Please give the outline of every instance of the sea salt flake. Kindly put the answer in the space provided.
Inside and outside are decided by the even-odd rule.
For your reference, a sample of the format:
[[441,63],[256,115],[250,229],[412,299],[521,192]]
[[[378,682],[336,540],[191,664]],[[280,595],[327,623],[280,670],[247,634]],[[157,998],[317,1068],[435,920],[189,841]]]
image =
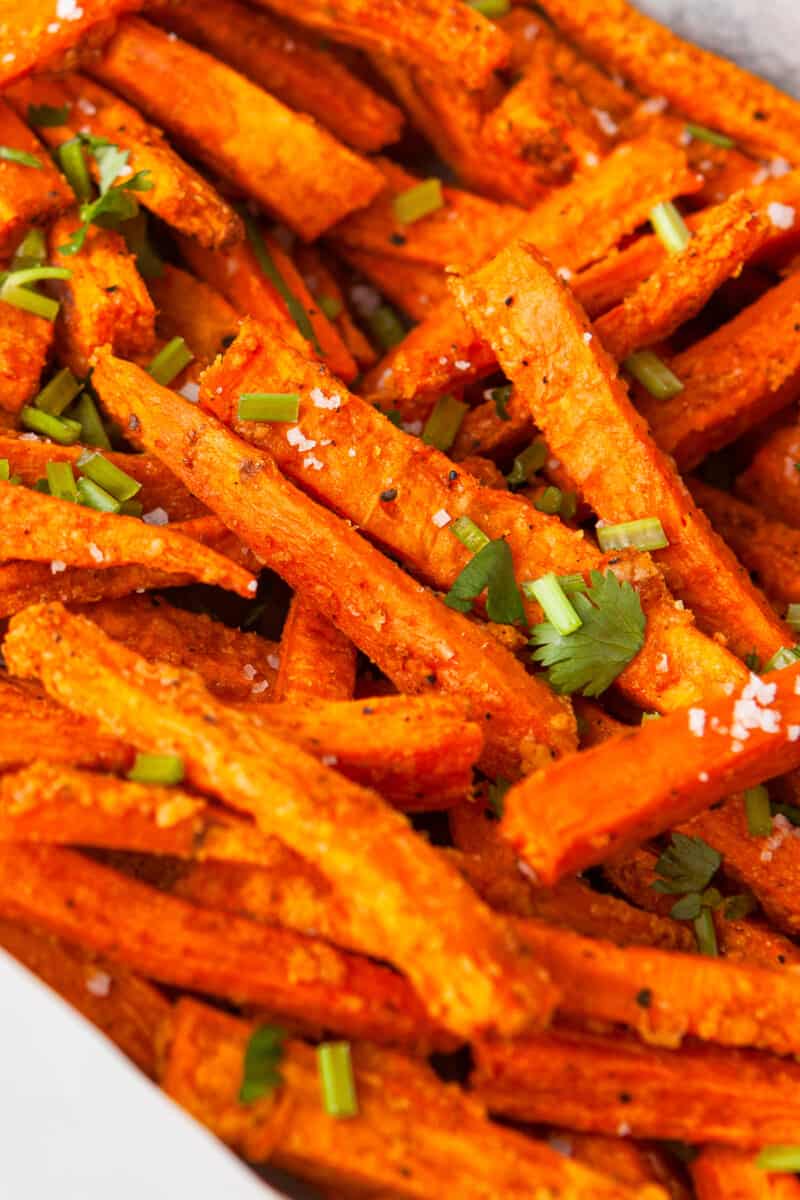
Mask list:
[[186,399],[191,403],[196,404],[199,402],[199,385],[193,381],[187,381],[177,392]]
[[90,555],[94,561],[99,563],[104,560],[104,555],[102,551],[94,542],[90,542],[87,547]]
[[53,575],[64,572],[66,569],[67,564],[61,560],[52,560],[50,564],[50,570]]
[[112,977],[106,972],[97,970],[86,981],[86,990],[95,997],[104,997],[108,996],[111,990],[112,982]]
[[316,440],[312,439],[306,438],[299,426],[296,426],[289,429],[286,434],[286,439],[289,444],[303,453],[313,450],[317,444]]
[[324,463],[312,454],[308,454],[303,460],[303,468],[311,468],[318,471],[323,469]]
[[794,226],[796,213],[794,207],[776,202],[772,202],[767,207],[767,214],[774,227],[785,230],[791,229]]
[[263,680],[256,683],[252,686],[251,691],[252,694],[260,694],[266,690],[269,686],[269,682],[267,680]]
[[692,734],[697,737],[702,737],[704,734],[706,719],[706,715],[705,710],[698,708],[690,708],[688,712],[688,719],[689,729]]
[[450,523],[452,519],[450,514],[444,509],[439,509],[431,518],[435,526],[442,528]]
[[56,17],[61,20],[72,21],[81,19],[84,14],[83,10],[76,2],[76,0],[57,0],[56,7]]
[[611,137],[615,136],[619,132],[619,127],[617,123],[606,110],[599,109],[592,109],[593,113],[598,124],[604,133]]
[[169,522],[169,517],[166,511],[161,507],[157,507],[142,515],[142,521],[147,524],[154,526],[166,526]]
[[279,655],[275,654],[269,654],[267,657],[267,662],[271,669],[276,670],[280,667],[280,659]]
[[245,663],[242,670],[246,679],[253,681],[258,673],[256,669],[251,663]]
[[312,401],[315,407],[322,409],[335,410],[339,408],[341,404],[341,397],[335,393],[328,397],[320,388],[316,387],[311,390],[310,395]]
[[800,725],[788,725],[786,729],[787,740],[791,742],[797,741],[800,736]]

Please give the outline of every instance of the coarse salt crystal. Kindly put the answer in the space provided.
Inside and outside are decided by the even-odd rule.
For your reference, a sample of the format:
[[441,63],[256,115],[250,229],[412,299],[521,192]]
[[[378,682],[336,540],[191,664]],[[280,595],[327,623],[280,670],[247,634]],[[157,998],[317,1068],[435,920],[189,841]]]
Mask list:
[[708,782],[709,776],[706,771],[701,771],[698,775],[698,781],[702,783]]
[[782,204],[778,202],[772,202],[767,207],[767,214],[773,225],[777,228],[785,230],[791,229],[795,223],[795,209],[791,206]]
[[247,590],[249,593],[254,595],[257,591],[258,584],[256,580],[251,580],[247,586]]
[[187,381],[177,392],[191,403],[196,404],[199,402],[199,385],[193,381]]
[[586,331],[583,335],[583,341],[588,345],[592,340],[592,332]]
[[87,547],[90,555],[95,562],[102,562],[104,559],[104,554],[96,544],[92,542],[90,542]]
[[531,882],[538,885],[538,877],[535,870],[526,862],[523,860],[517,860],[517,868],[520,874],[521,874]]
[[573,273],[569,268],[563,266],[556,269],[556,273],[562,280],[567,281],[571,280]]
[[257,672],[256,668],[251,663],[246,663],[243,667],[243,674],[247,680],[251,680],[255,679]]
[[471,367],[471,363],[467,360],[456,360],[454,363],[455,368],[460,371],[468,371]]
[[624,1137],[629,1135],[631,1131],[631,1127],[627,1121],[621,1121],[617,1128],[617,1136]]
[[286,434],[286,439],[289,444],[303,453],[313,450],[317,444],[316,440],[312,439],[306,438],[299,426],[296,426],[289,429]]
[[599,156],[595,153],[591,151],[585,153],[584,160],[585,165],[591,168],[596,167],[599,163]]
[[791,742],[797,741],[800,736],[800,725],[788,725],[786,729],[787,740]]
[[335,755],[329,755],[331,754],[321,756],[321,761],[324,765],[329,766],[335,766],[338,762],[338,757]]
[[341,404],[341,399],[339,395],[335,393],[328,397],[320,388],[316,387],[310,391],[310,396],[315,407],[322,409],[335,410],[339,408]]
[[355,448],[352,447],[348,449],[348,457],[352,458],[356,457],[356,452]]
[[445,356],[441,356],[438,361],[440,365],[447,365],[449,359]]
[[607,111],[600,109],[593,109],[593,113],[598,124],[604,133],[612,138],[618,132],[619,128],[618,124]]
[[666,97],[662,96],[657,96],[645,99],[640,106],[643,111],[653,114],[661,114],[666,108],[668,103]]
[[276,670],[280,667],[280,659],[279,655],[275,654],[271,654],[267,656],[267,662],[271,669]]
[[413,436],[418,436],[424,427],[424,423],[420,420],[414,420],[416,421],[404,422],[402,423],[402,427],[405,432]]
[[15,61],[15,57],[16,57],[14,53],[9,52],[2,56],[2,61],[5,63],[9,63]]
[[688,714],[689,731],[696,737],[702,737],[704,734],[706,718],[705,710],[698,708],[690,708]]
[[432,521],[437,527],[441,528],[449,524],[452,519],[449,513],[445,509],[441,509],[432,515]]
[[51,573],[54,575],[65,571],[67,564],[61,560],[51,560],[50,567]]
[[669,661],[666,653],[661,653],[657,659],[655,666],[656,671],[660,673],[666,673],[669,668]]
[[112,978],[108,973],[101,971],[95,971],[86,981],[86,990],[91,994],[97,997],[105,997],[109,995],[112,983]]
[[318,471],[323,469],[323,462],[317,458],[312,454],[308,454],[303,460],[303,468],[311,468]]
[[169,517],[166,511],[161,507],[157,507],[142,515],[142,520],[145,524],[156,526],[166,526],[169,522]]
[[83,15],[83,9],[73,0],[57,0],[56,7],[56,17],[62,20],[72,21],[80,19]]
[[256,683],[252,686],[251,691],[252,694],[260,694],[266,690],[269,686],[269,682],[267,680],[263,680]]

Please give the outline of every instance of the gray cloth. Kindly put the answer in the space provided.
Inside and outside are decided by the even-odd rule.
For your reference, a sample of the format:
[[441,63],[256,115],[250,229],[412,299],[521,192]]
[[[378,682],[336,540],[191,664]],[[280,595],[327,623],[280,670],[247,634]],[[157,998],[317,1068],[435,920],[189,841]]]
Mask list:
[[795,95],[800,96],[800,0],[633,0],[637,7],[668,25],[683,36],[738,62]]

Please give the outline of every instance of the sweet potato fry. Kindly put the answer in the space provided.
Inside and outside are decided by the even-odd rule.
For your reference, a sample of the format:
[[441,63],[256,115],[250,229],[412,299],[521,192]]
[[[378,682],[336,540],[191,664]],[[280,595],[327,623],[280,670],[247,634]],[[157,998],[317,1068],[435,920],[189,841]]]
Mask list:
[[800,717],[800,697],[793,691],[800,667],[793,665],[765,676],[763,681],[754,676],[741,692],[643,725],[622,737],[556,763],[512,788],[506,797],[502,831],[547,885],[592,863],[604,861],[706,809],[718,799],[800,766],[800,745],[795,739]]
[[517,1120],[536,1122],[551,1120],[555,1112],[563,1126],[608,1134],[630,1133],[634,1136],[756,1147],[768,1142],[796,1142],[800,1128],[800,1110],[791,1098],[800,1079],[800,1067],[794,1061],[752,1051],[720,1048],[687,1040],[678,1052],[643,1045],[638,1039],[615,1032],[612,1037],[566,1028],[509,1043],[481,1043],[476,1047],[477,1065],[471,1087],[492,1112]]
[[108,514],[7,483],[0,483],[0,559],[50,563],[54,575],[67,565],[92,568],[104,563],[104,568],[132,564],[156,567],[159,571],[187,574],[198,581],[226,587],[245,597],[255,594],[256,582],[250,574],[227,558],[170,528],[149,526],[135,518]]
[[623,1137],[602,1135],[572,1131],[558,1131],[550,1136],[550,1143],[562,1153],[567,1149],[573,1159],[629,1186],[658,1183],[666,1190],[671,1200],[691,1200],[691,1195],[679,1172],[680,1168],[668,1151]]
[[[387,1194],[400,1200],[433,1200],[440,1192],[443,1171],[462,1200],[478,1200],[491,1195],[518,1198],[547,1194],[570,1200],[663,1200],[664,1194],[657,1186],[630,1189],[558,1154],[543,1143],[490,1123],[481,1105],[454,1086],[443,1084],[426,1064],[362,1044],[351,1048],[360,1116],[344,1122],[328,1117],[319,1101],[318,1067],[313,1049],[296,1040],[286,1042],[281,1066],[282,1088],[246,1107],[237,1102],[245,1048],[253,1028],[248,1024],[186,999],[179,1001],[162,1084],[171,1097],[251,1161],[270,1161],[309,1180],[355,1189],[359,1195]],[[476,1142],[486,1151],[475,1157]]]
[[[372,792],[353,784],[212,698],[195,674],[161,664],[152,664],[106,637],[96,626],[56,605],[30,609],[14,618],[4,644],[5,659],[15,674],[44,676],[47,686],[71,707],[95,713],[104,725],[147,746],[181,755],[189,781],[224,797],[227,803],[252,813],[262,831],[275,834],[314,863],[359,906],[360,935],[371,938],[377,955],[388,956],[408,974],[434,1017],[456,1033],[471,1033],[484,1027],[515,1031],[547,1019],[555,1001],[554,990],[531,960],[522,958],[505,928],[481,903],[451,868]],[[68,672],[55,663],[71,664]]]
[[446,277],[441,270],[387,256],[363,252],[349,248],[339,247],[340,257],[373,284],[377,290],[413,321],[424,321],[448,296]]
[[744,499],[761,509],[767,510],[771,516],[795,528],[800,528],[800,473],[794,465],[800,460],[800,427],[794,420],[767,437],[757,449],[749,466],[736,481],[736,491]]
[[374,365],[377,355],[367,337],[353,318],[349,305],[338,279],[328,260],[324,258],[317,246],[297,245],[294,252],[294,257],[308,289],[318,306],[329,301],[340,306],[340,312],[332,319],[353,358],[361,369]]
[[182,336],[195,356],[195,361],[203,365],[209,365],[236,335],[240,319],[238,313],[219,291],[188,272],[166,263],[161,276],[148,280],[148,289],[156,307],[156,328],[159,335],[167,341],[176,336]]
[[535,248],[517,243],[468,279],[453,282],[453,290],[466,316],[493,345],[505,372],[525,398],[553,456],[561,462],[597,515],[611,522],[658,516],[670,544],[655,555],[672,590],[691,606],[701,626],[711,633],[723,632],[742,656],[754,649],[766,658],[791,641],[787,631],[694,503],[673,466],[652,440],[642,419],[637,415],[607,353],[593,340],[583,311]]
[[794,162],[800,158],[800,104],[783,92],[735,64],[682,39],[623,0],[608,4],[603,0],[543,0],[542,9],[587,55],[630,80],[646,95],[662,95],[693,121],[718,129],[768,157],[782,155]]
[[70,207],[74,200],[71,190],[53,164],[44,147],[4,99],[0,103],[0,142],[3,146],[32,156],[38,166],[6,160],[0,162],[0,256],[5,257],[14,250],[30,225],[46,223],[61,212]]
[[208,0],[174,3],[168,1],[150,15],[171,30],[233,67],[292,109],[311,115],[344,143],[367,154],[399,139],[404,121],[402,111],[376,92],[315,39],[263,12],[254,12],[234,0],[222,0],[219,5]]
[[690,1163],[690,1172],[698,1200],[798,1200],[800,1196],[800,1182],[795,1175],[768,1173],[756,1165],[755,1153],[718,1146],[707,1147]]
[[40,377],[45,367],[54,338],[54,327],[53,322],[0,301],[0,413],[17,414],[33,397],[39,389]]
[[3,29],[4,54],[0,68],[0,88],[34,71],[60,66],[62,60],[81,41],[89,45],[98,45],[113,32],[116,18],[121,14],[142,8],[141,0],[88,0],[70,13],[69,20],[54,19],[52,0],[27,0],[23,8],[14,0],[4,0],[0,9],[0,24]]
[[239,1002],[258,1005],[309,1028],[336,1028],[340,1033],[417,1049],[447,1041],[427,1019],[411,988],[401,977],[383,967],[298,934],[199,908],[91,861],[71,851],[55,847],[15,845],[0,846],[0,912],[81,944],[155,980]]
[[[145,121],[136,109],[85,76],[72,74],[57,78],[35,78],[22,81],[9,91],[8,97],[22,115],[27,114],[29,105],[46,105],[67,112],[65,124],[40,127],[39,132],[46,143],[55,149],[79,131],[108,140],[128,153],[129,174],[149,170],[150,190],[136,193],[142,205],[179,232],[196,239],[203,245],[214,247],[227,245],[243,237],[243,227],[238,215],[205,178],[183,161],[168,144],[159,130]],[[90,158],[89,166],[97,173],[96,163]]]
[[[574,745],[570,708],[479,628],[424,590],[337,517],[317,505],[281,477],[273,460],[233,435],[214,419],[158,385],[137,367],[103,354],[97,357],[93,380],[106,407],[125,425],[135,416],[136,438],[155,449],[204,498],[268,565],[273,565],[294,589],[301,591],[381,668],[399,690],[414,693],[433,688],[466,696],[472,715],[486,721],[484,762],[490,770],[513,778],[528,765]],[[318,443],[305,437],[298,424],[296,437],[310,453]],[[319,391],[327,416],[336,401]],[[315,454],[302,460],[318,475]],[[192,442],[192,457],[184,455],[187,436]],[[313,372],[307,359],[296,360]]]
[[298,703],[315,699],[345,700],[351,698],[355,689],[356,669],[356,650],[352,643],[303,596],[298,594],[292,600],[281,637],[280,664],[274,690],[274,699]]
[[104,1033],[153,1080],[160,1072],[161,1043],[171,1012],[171,1005],[154,986],[139,977],[82,947],[33,930],[16,922],[0,920],[0,945],[72,1005]]
[[66,255],[60,251],[81,223],[75,213],[59,218],[48,230],[50,260],[54,266],[65,267],[71,271],[70,278],[51,285],[62,304],[56,323],[56,338],[58,357],[80,377],[88,373],[90,357],[97,346],[108,343],[121,355],[146,356],[155,350],[155,310],[145,285],[136,268],[134,256],[129,252],[121,235],[115,231],[92,226],[80,254]]
[[0,680],[0,767],[2,771],[26,765],[33,760],[115,771],[127,769],[131,764],[133,756],[132,749],[118,740],[101,732],[91,719],[68,711],[52,701],[36,687],[3,675]]
[[137,18],[127,18],[104,49],[102,57],[90,64],[91,74],[130,99],[200,159],[280,217],[305,239],[312,240],[349,212],[368,203],[382,187],[381,173],[308,119],[294,113],[245,78],[198,49]]
[[477,13],[460,0],[445,0],[444,4],[429,0],[416,0],[410,5],[397,0],[388,0],[378,10],[367,0],[338,0],[332,5],[321,0],[312,0],[299,11],[292,0],[259,0],[260,5],[318,31],[332,39],[415,65],[421,60],[443,75],[452,77],[470,89],[478,89],[490,82],[493,71],[506,63],[510,48],[508,40],[500,28]]

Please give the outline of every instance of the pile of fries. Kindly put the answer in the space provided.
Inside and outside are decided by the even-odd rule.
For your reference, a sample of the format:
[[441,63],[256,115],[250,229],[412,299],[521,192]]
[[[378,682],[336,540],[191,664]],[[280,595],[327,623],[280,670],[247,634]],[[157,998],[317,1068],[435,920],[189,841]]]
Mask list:
[[288,1170],[336,1199],[436,1200],[444,1184],[460,1200],[800,1200],[800,495],[800,103],[612,0],[285,0],[3,0],[0,27],[0,945],[85,1014],[172,1098],[250,1162]]

